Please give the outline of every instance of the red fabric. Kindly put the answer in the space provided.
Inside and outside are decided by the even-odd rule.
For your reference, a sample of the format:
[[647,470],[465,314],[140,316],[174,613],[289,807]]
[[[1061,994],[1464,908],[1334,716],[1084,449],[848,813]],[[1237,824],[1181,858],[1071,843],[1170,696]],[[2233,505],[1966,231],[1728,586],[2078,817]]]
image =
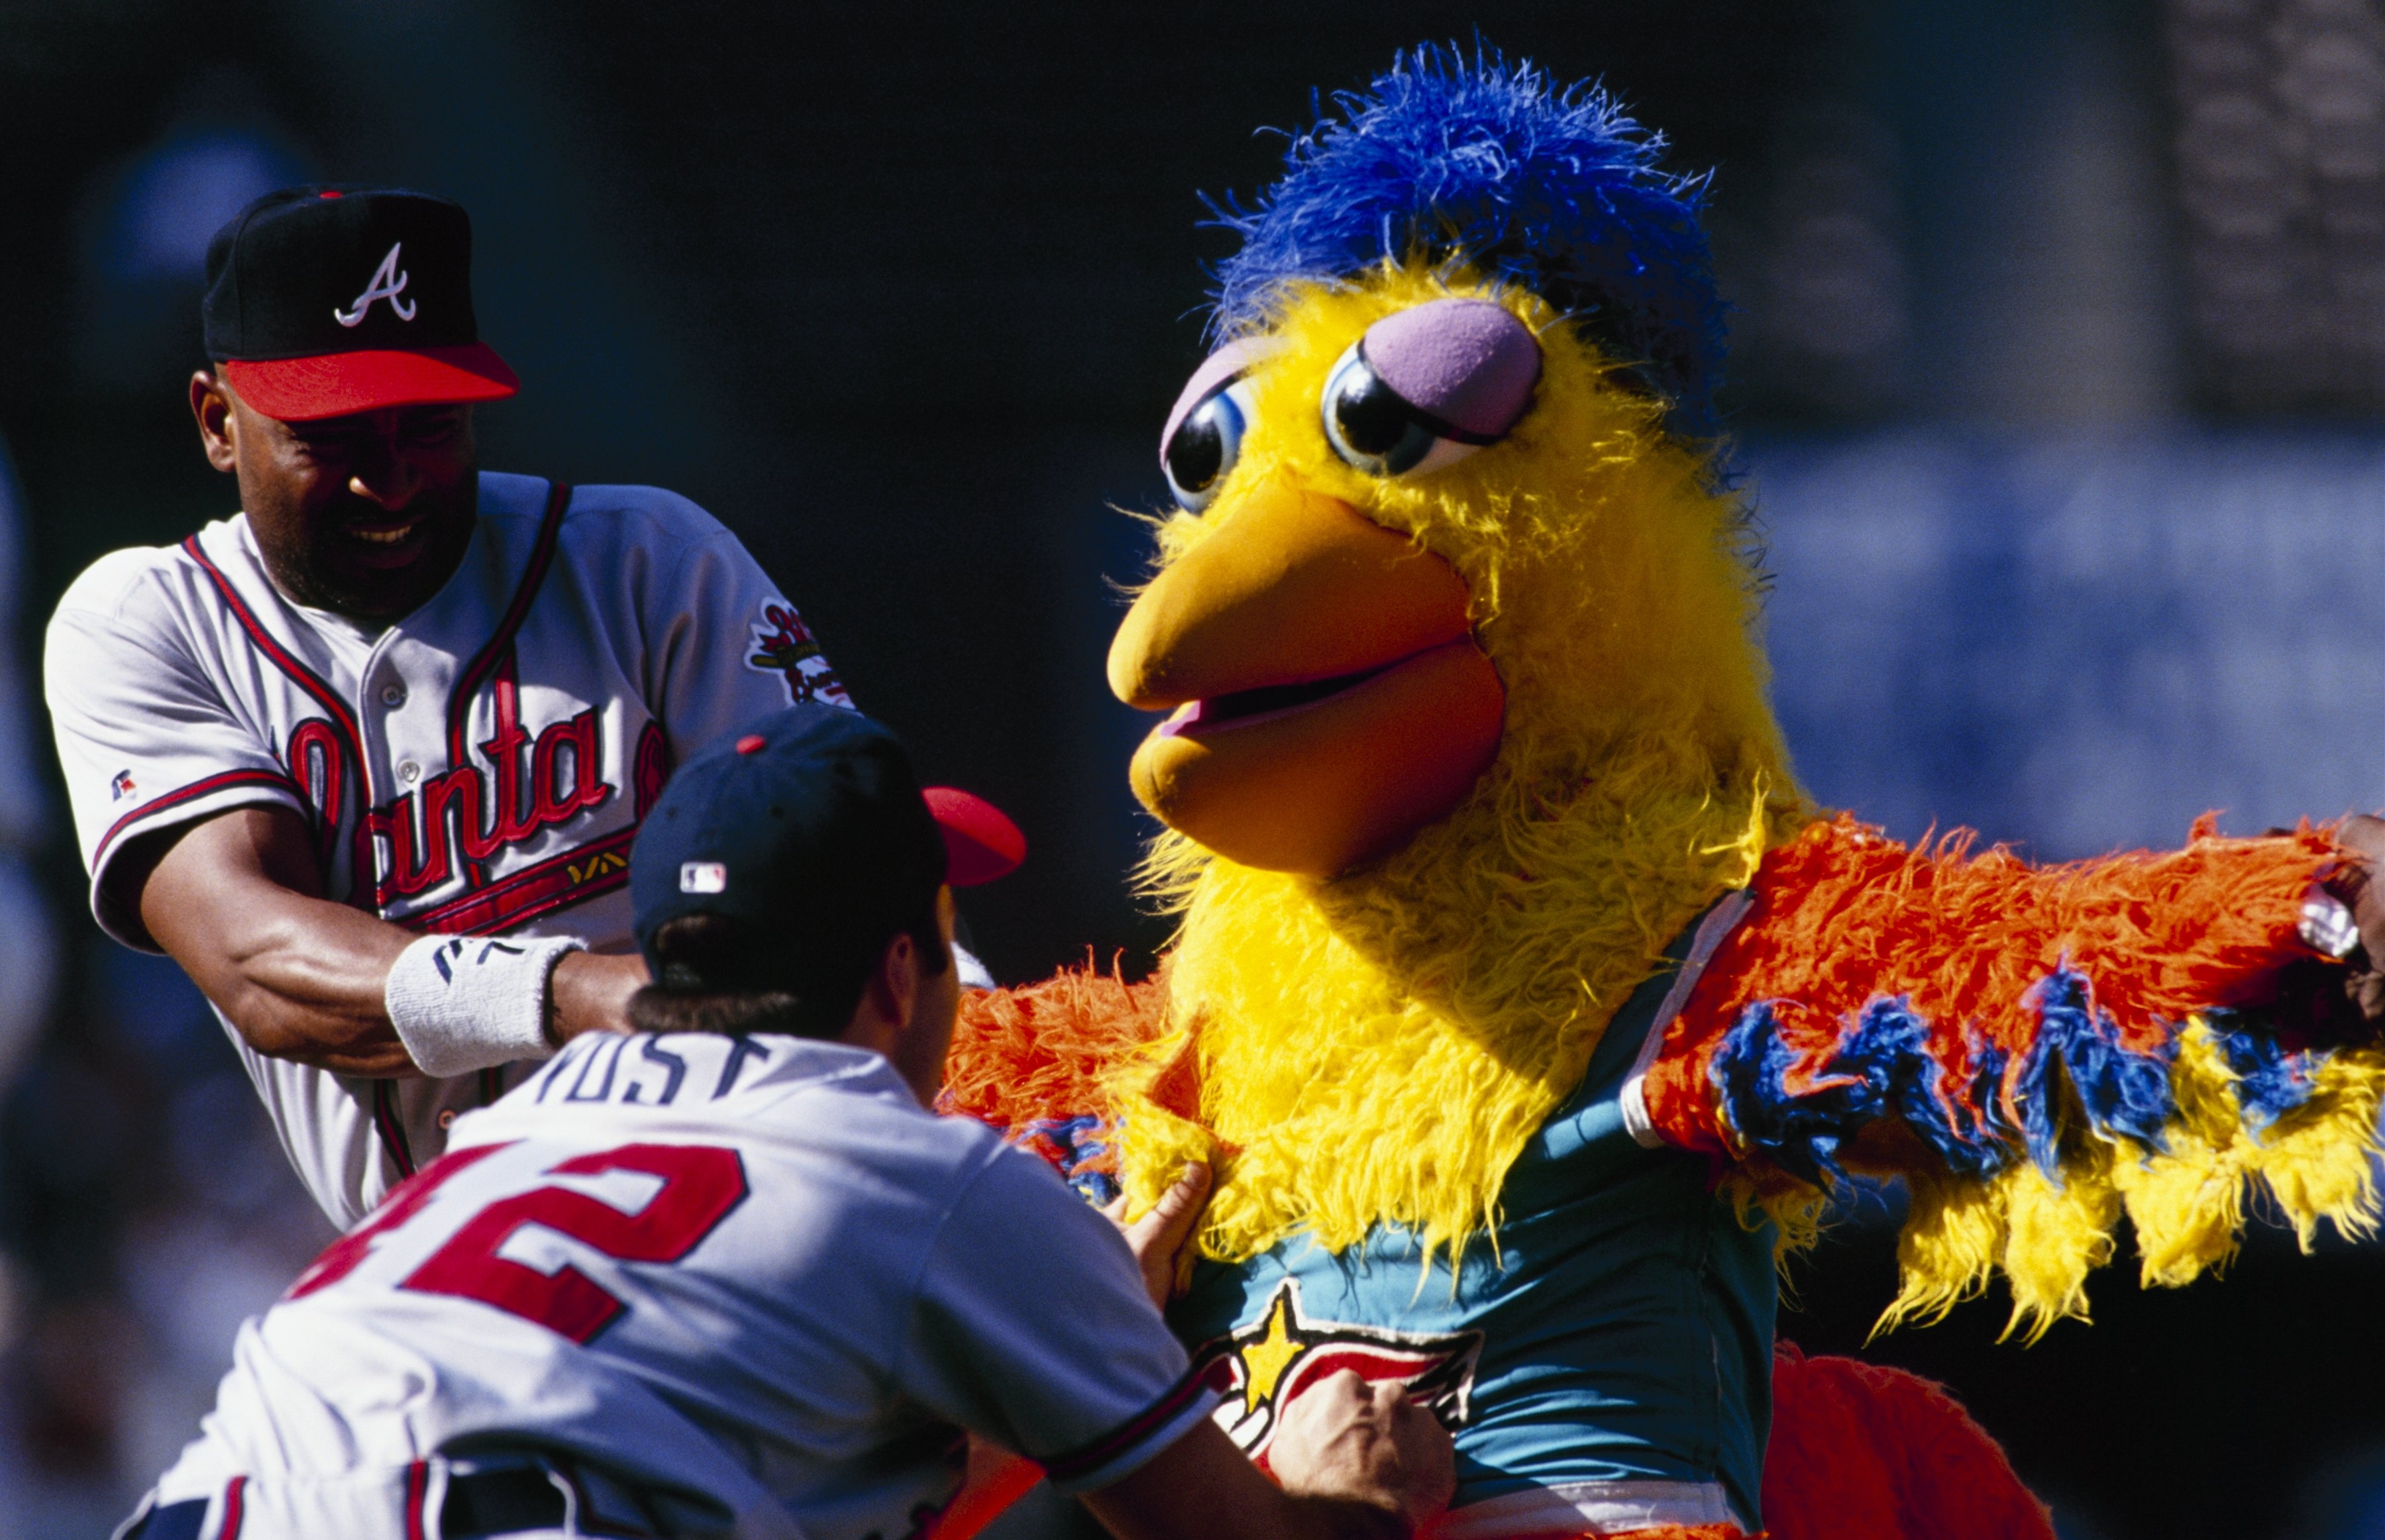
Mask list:
[[927,1526],[921,1540],[971,1540],[1027,1494],[1044,1475],[1043,1468],[1034,1461],[973,1440],[971,1447],[971,1469],[963,1491]]
[[1012,820],[988,801],[962,789],[945,787],[927,787],[921,793],[939,827],[948,854],[947,882],[955,888],[981,885],[1009,874],[1024,862],[1028,848],[1023,834]]
[[1940,1385],[1904,1371],[1838,1357],[1805,1358],[1792,1344],[1779,1344],[1774,1363],[1774,1414],[1761,1494],[1769,1540],[2056,1540],[2050,1515],[2020,1482],[1997,1443]]
[[1642,1088],[1653,1124],[1670,1142],[1726,1159],[1739,1156],[1721,1125],[1707,1064],[1749,1005],[1770,1002],[1781,1040],[1797,1057],[1786,1078],[1792,1091],[1818,1085],[1843,1033],[1870,1000],[1902,996],[1930,1026],[1930,1050],[1958,1086],[1986,1048],[2004,1051],[2007,1078],[2019,1074],[2037,1027],[2030,992],[2058,968],[2086,978],[2095,1010],[2114,1020],[2121,1046],[2139,1054],[2159,1051],[2190,1013],[2216,1006],[2252,1003],[2274,995],[2281,969],[2315,955],[2298,936],[2301,904],[2311,881],[2331,876],[2344,859],[2324,828],[2264,838],[2219,838],[2206,816],[2180,851],[2128,853],[2055,866],[2033,866],[2001,847],[1974,853],[1967,831],[1911,850],[1844,816],[1813,826],[1765,858],[1755,882],[1756,909],[1721,946],[1666,1037]]

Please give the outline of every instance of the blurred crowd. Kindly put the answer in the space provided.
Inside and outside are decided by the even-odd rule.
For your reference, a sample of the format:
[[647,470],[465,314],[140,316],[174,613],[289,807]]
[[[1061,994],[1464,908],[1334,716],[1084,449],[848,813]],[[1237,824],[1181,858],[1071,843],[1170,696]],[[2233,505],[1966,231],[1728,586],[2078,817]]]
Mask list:
[[[47,754],[34,675],[11,646],[0,652],[0,935],[8,938],[0,970],[0,1536],[105,1536],[209,1408],[239,1323],[271,1301],[331,1233],[298,1186],[240,1063],[196,989],[171,962],[116,946],[54,898],[72,875],[43,868],[73,857],[49,838],[54,791],[34,756]],[[0,640],[15,638],[25,509],[0,459]]]

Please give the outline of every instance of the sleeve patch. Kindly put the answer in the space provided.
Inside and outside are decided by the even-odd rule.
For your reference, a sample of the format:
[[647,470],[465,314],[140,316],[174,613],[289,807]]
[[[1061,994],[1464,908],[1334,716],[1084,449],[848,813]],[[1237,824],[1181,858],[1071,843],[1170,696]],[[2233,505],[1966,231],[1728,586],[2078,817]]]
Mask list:
[[796,611],[782,600],[772,599],[762,603],[759,619],[752,624],[750,645],[744,660],[745,666],[758,673],[781,675],[793,705],[815,699],[848,708],[852,702],[837,675]]

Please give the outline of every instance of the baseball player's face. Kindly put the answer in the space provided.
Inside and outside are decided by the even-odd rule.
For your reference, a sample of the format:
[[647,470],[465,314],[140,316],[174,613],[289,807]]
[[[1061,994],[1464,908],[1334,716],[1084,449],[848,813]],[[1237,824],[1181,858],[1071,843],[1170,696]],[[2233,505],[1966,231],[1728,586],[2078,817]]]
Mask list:
[[477,466],[469,406],[452,404],[418,405],[307,422],[286,422],[266,416],[239,401],[228,386],[203,370],[193,380],[193,401],[210,463],[237,476],[244,511],[274,583],[294,601],[367,622],[393,622],[430,600],[460,564],[472,532],[477,506]]

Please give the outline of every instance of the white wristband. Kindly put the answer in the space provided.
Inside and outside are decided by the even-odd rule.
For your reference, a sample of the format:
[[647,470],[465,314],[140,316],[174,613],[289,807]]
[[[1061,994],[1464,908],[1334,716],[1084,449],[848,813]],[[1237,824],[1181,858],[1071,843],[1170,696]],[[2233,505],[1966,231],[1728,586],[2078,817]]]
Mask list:
[[551,978],[557,962],[568,952],[583,950],[581,941],[569,938],[508,939],[469,937],[426,936],[407,946],[392,967],[384,990],[385,1006],[394,1029],[416,1064],[427,1074],[444,1078],[521,1060],[548,1057],[553,1050],[545,1033]]

